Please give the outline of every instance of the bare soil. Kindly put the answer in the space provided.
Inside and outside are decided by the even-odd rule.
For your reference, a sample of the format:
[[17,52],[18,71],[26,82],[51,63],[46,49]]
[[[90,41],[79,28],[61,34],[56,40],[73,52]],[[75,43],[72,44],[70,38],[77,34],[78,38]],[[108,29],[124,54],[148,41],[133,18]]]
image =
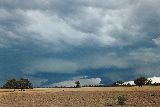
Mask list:
[[126,105],[123,107],[159,107],[160,105],[160,87],[158,86],[146,86],[141,88],[137,87],[99,87],[93,88],[89,87],[83,88],[39,88],[31,90],[21,91],[18,90],[14,91],[15,90],[0,89],[0,107],[108,107],[106,106],[121,107],[117,104],[117,100],[118,96],[123,95],[127,98]]

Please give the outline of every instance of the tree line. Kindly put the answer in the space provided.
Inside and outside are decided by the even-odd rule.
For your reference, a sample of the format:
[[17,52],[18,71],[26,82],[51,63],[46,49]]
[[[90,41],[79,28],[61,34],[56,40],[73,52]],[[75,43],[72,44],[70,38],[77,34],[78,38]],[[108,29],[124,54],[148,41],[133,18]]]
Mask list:
[[27,79],[22,78],[18,80],[14,79],[7,80],[5,84],[4,84],[2,88],[7,89],[22,89],[20,90],[25,89],[32,89],[33,87],[31,82]]
[[[150,80],[145,77],[140,77],[134,80],[134,84],[140,87],[142,87],[144,85],[158,85],[156,86],[160,85],[160,83],[152,83],[152,82],[151,78]],[[118,81],[113,83],[112,86],[131,86],[133,86],[129,83],[125,85],[124,84],[124,82],[120,80]]]
[[[32,83],[27,79],[23,78],[19,79],[11,79],[6,81],[6,83],[0,88],[7,89],[22,89],[20,90],[27,89],[33,89]],[[108,85],[101,84],[99,85],[87,85],[81,86],[81,85],[80,81],[75,81],[75,86],[76,84],[75,88],[86,87],[104,87],[119,86],[133,86],[130,84],[125,85],[123,84],[124,82],[120,80],[119,81],[112,83],[114,84]],[[156,85],[156,86],[160,85],[160,83],[156,83],[152,84],[152,80],[148,80],[148,79],[144,77],[140,77],[134,80],[135,85],[140,86],[138,87],[142,87],[144,85]]]

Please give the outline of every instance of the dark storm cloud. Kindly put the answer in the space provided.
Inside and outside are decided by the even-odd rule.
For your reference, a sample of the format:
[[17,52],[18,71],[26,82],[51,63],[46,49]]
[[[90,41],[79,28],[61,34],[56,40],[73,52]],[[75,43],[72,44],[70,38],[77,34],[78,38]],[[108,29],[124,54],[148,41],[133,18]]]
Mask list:
[[[53,73],[53,78],[55,73],[67,75],[78,76],[77,72],[83,71],[86,73],[80,73],[79,76],[101,77],[103,82],[105,78],[114,77],[116,71],[113,71],[114,68],[118,68],[117,73],[121,70],[127,69],[120,78],[126,80],[129,72],[132,77],[136,75],[143,75],[152,76],[156,74],[159,76],[159,68],[158,66],[160,62],[159,58],[160,56],[159,46],[160,24],[160,15],[159,6],[160,2],[157,0],[152,1],[138,0],[133,1],[129,0],[122,0],[117,2],[116,0],[101,0],[99,1],[93,0],[31,0],[26,1],[20,0],[0,0],[0,62],[0,71],[9,73],[4,78],[9,78],[11,73],[11,75],[16,74],[16,77],[32,75],[31,79],[35,81],[42,78],[46,82],[47,80],[51,82],[46,76],[36,77],[35,75],[41,73]],[[112,68],[110,72],[106,69],[106,72],[102,72],[102,75],[97,75],[93,76],[89,70],[98,69],[102,68]],[[5,80],[2,75],[1,80]]]

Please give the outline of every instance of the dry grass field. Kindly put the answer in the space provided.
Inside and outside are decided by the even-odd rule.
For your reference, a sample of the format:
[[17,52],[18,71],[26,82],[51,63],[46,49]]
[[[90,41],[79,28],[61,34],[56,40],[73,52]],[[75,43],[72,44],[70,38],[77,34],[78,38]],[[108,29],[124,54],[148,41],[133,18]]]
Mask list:
[[150,86],[146,86],[141,88],[137,87],[112,87],[92,88],[88,87],[84,88],[39,88],[31,90],[27,90],[22,92],[17,90],[14,93],[13,90],[9,90],[1,89],[0,92],[0,107],[108,107],[106,106],[120,107],[117,103],[117,97],[121,95],[124,95],[127,99],[125,107],[136,107],[134,106],[141,107],[147,106],[150,107],[156,107],[160,106],[160,88],[159,86],[155,86],[149,87]]

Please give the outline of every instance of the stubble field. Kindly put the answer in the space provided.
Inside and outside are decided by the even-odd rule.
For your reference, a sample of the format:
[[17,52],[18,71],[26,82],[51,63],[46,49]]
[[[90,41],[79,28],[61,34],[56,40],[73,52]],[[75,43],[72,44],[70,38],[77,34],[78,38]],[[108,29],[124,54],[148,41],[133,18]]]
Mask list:
[[39,88],[31,90],[21,91],[17,90],[13,92],[13,90],[10,90],[0,89],[0,107],[105,107],[110,106],[119,107],[119,105],[117,105],[117,100],[118,96],[124,95],[127,99],[125,107],[147,107],[145,106],[152,107],[159,107],[160,105],[160,87],[158,86],[154,86],[148,87],[150,86],[146,86],[141,88],[137,87],[98,87],[94,88],[89,87],[83,88]]

